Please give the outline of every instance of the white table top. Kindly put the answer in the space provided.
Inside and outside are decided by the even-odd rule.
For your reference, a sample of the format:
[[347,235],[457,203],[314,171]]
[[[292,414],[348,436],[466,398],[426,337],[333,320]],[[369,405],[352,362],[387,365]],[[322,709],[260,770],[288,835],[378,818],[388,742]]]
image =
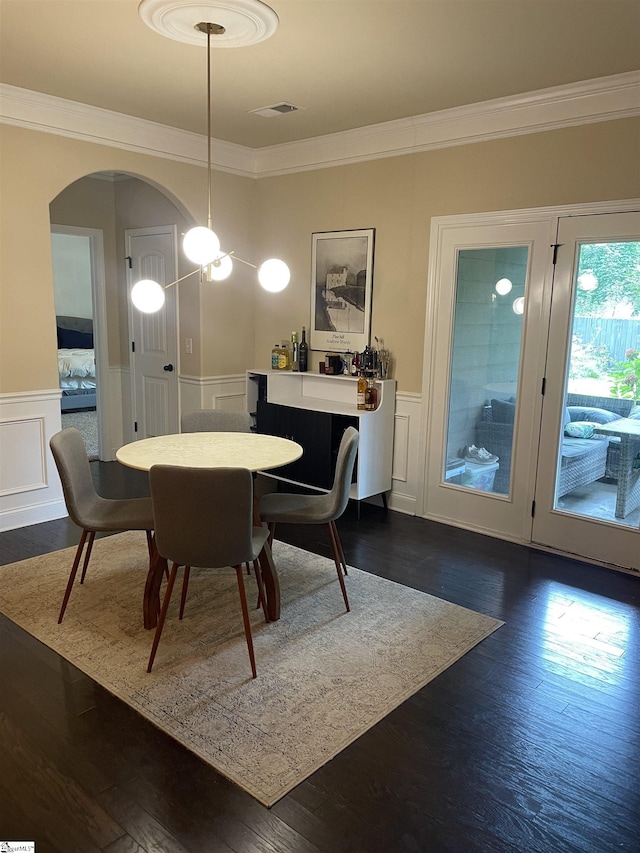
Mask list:
[[294,441],[274,436],[239,432],[201,432],[173,434],[144,439],[124,445],[116,453],[116,459],[126,466],[140,470],[149,470],[155,463],[207,468],[222,467],[243,467],[252,471],[267,470],[291,463],[302,456],[303,448]]

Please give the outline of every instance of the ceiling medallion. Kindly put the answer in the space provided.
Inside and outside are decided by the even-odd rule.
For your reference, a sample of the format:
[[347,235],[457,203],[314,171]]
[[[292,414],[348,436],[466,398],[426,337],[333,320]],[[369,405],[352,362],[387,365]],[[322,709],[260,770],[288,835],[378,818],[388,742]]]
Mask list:
[[259,0],[184,0],[141,0],[138,7],[138,13],[142,21],[154,31],[164,36],[184,43],[203,46],[207,44],[207,35],[197,26],[203,22],[214,23],[223,29],[213,41],[213,46],[231,48],[253,45],[267,39],[275,33],[279,23],[278,17],[274,10]]

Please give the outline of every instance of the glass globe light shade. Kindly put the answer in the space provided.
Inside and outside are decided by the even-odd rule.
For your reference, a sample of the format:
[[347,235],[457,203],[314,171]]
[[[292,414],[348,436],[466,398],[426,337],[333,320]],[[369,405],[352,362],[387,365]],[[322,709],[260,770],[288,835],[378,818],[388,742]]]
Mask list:
[[208,266],[208,279],[216,281],[222,281],[229,277],[233,268],[232,258],[227,254],[223,254],[216,257]]
[[503,278],[496,282],[495,288],[496,292],[500,295],[504,295],[508,294],[511,290],[513,286],[512,282],[507,278]]
[[183,242],[183,249],[187,257],[193,262],[200,266],[204,266],[212,262],[220,252],[220,242],[218,237],[211,229],[201,226],[197,226],[192,228],[185,234]]
[[597,278],[592,272],[585,272],[579,276],[577,282],[580,289],[586,292],[591,292],[598,288],[599,283]]
[[143,313],[154,313],[161,309],[165,302],[165,290],[158,282],[148,279],[139,280],[132,288],[131,293],[131,299],[134,306]]
[[525,302],[524,297],[519,297],[514,300],[512,308],[513,312],[518,315],[522,315],[524,312]]
[[286,263],[278,259],[271,258],[265,261],[258,269],[258,279],[261,286],[266,290],[270,292],[278,292],[286,288],[290,280],[290,271]]

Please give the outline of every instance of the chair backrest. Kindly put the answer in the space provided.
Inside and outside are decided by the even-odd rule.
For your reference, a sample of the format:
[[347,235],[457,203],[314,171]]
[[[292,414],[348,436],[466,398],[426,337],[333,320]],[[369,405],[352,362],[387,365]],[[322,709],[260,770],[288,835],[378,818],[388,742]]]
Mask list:
[[331,516],[335,519],[339,518],[346,508],[348,503],[353,470],[356,458],[359,440],[359,432],[353,427],[348,427],[343,434],[339,448],[336,464],[333,486],[328,496]]
[[249,432],[251,428],[251,417],[248,412],[205,409],[182,413],[181,422],[181,432],[185,433],[214,431],[225,432]]
[[50,446],[61,480],[65,502],[69,515],[74,523],[83,528],[87,526],[88,516],[98,498],[92,478],[85,444],[81,434],[75,427],[66,428],[52,436],[50,440]]
[[158,552],[162,557],[182,565],[205,567],[233,566],[252,560],[253,488],[251,471],[244,468],[200,468],[166,465],[153,465],[149,473],[154,520],[155,539]]

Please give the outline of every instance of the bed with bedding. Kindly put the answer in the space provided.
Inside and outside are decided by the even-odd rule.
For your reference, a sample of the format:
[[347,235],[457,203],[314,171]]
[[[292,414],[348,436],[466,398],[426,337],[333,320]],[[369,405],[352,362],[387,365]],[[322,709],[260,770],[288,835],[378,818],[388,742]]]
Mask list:
[[96,384],[95,357],[92,319],[58,315],[56,319],[58,344],[58,366],[60,386],[62,390],[61,407],[62,412],[96,409]]

